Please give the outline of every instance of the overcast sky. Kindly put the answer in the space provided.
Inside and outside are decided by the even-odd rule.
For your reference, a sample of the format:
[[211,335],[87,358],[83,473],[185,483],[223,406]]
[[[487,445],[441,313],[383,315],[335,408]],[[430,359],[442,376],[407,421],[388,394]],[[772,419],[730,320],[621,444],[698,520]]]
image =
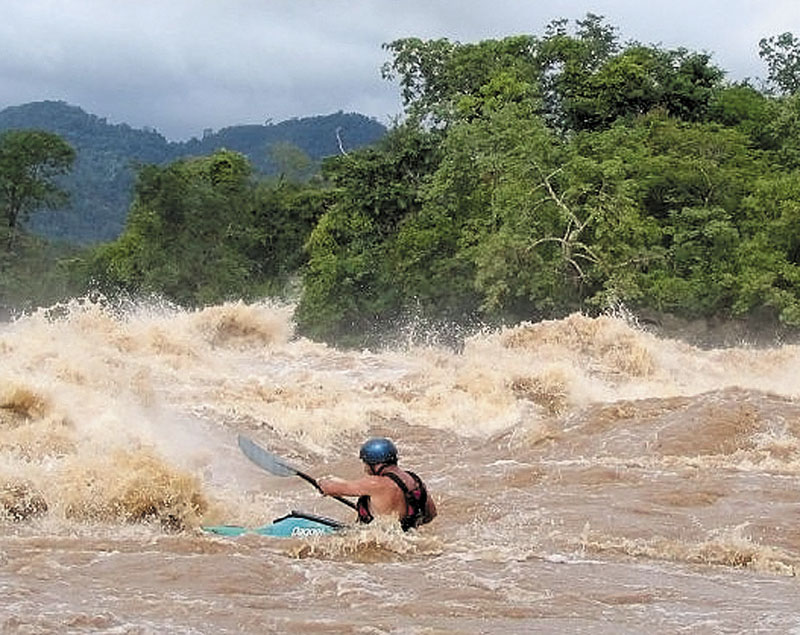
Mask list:
[[467,43],[523,33],[541,35],[546,24],[556,18],[582,19],[589,12],[605,16],[608,23],[618,27],[621,39],[713,53],[712,60],[734,79],[765,77],[766,70],[758,56],[758,39],[788,31],[800,35],[800,0],[488,0],[43,0],[0,0],[0,108],[47,99],[62,100],[116,123],[154,128],[173,141],[202,135],[203,129],[332,113],[340,110],[364,113],[386,124],[401,111],[397,86],[380,78],[380,66],[389,58],[380,45],[402,37],[441,38]]

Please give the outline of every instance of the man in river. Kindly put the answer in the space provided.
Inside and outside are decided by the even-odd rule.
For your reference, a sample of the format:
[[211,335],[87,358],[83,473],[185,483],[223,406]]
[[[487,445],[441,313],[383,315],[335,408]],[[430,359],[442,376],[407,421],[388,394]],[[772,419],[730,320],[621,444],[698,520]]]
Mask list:
[[334,477],[319,479],[318,483],[324,495],[349,496],[358,496],[357,506],[358,521],[365,524],[370,522],[377,516],[394,516],[398,518],[404,531],[429,522],[437,515],[436,507],[421,479],[411,471],[401,469],[398,465],[397,450],[392,441],[386,438],[380,437],[370,439],[363,444],[360,450],[360,457],[364,464],[365,477],[355,480],[346,480]]

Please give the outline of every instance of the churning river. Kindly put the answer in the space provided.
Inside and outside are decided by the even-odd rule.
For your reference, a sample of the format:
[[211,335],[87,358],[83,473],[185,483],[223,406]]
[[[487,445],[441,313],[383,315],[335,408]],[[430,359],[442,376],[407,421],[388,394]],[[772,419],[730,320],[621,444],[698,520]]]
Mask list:
[[[193,312],[140,304],[120,309],[85,299],[0,324],[0,633],[567,633],[800,633],[800,347],[702,349],[654,335],[619,317],[586,318],[581,315],[472,336],[461,350],[405,346],[386,352],[340,350],[294,336],[291,308],[267,303],[223,305]],[[274,477],[248,462],[235,445],[240,432],[314,475],[359,476],[358,447],[367,435],[390,435],[401,450],[401,463],[425,478],[441,512],[435,522],[407,535],[391,526],[376,524],[328,537],[282,539],[253,536],[226,538],[202,533],[202,524],[262,525],[294,508],[350,521],[353,511],[334,500],[322,498],[302,479]]]

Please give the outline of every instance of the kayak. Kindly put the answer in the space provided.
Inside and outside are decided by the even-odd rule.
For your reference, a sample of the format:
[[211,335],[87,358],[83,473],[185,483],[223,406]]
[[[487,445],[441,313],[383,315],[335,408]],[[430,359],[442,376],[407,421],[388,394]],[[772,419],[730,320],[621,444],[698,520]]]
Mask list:
[[294,510],[285,516],[275,519],[271,524],[253,528],[237,525],[202,526],[202,531],[218,535],[235,537],[247,534],[253,534],[276,537],[307,537],[331,534],[342,529],[346,525],[336,520],[317,515]]

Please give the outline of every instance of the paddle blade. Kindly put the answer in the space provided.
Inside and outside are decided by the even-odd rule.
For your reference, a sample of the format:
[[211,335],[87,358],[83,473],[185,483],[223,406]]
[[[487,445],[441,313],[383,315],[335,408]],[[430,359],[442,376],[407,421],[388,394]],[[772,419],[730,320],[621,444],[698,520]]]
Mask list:
[[[324,493],[321,488],[316,479],[284,462],[282,458],[264,449],[248,438],[242,435],[238,435],[238,445],[247,458],[263,469],[277,476],[298,476],[316,488],[320,493]],[[354,509],[357,509],[356,504],[339,496],[334,495],[333,498]]]
[[269,452],[250,439],[242,435],[238,435],[238,444],[244,455],[254,463],[263,469],[277,476],[295,476],[299,472],[287,464],[278,456]]

